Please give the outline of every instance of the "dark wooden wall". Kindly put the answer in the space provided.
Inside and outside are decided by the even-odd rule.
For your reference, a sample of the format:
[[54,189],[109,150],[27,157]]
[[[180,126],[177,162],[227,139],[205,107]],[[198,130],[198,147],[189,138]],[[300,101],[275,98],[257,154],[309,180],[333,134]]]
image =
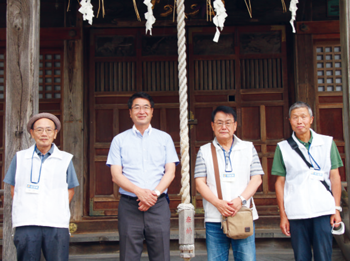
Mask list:
[[[313,127],[315,131],[328,135],[333,136],[344,163],[345,161],[345,145],[343,129],[343,97],[342,68],[339,21],[323,21],[319,22],[297,22],[297,32],[295,44],[296,56],[296,76],[296,100],[308,102],[313,109],[314,115],[314,120]],[[342,181],[346,181],[346,171],[343,166],[340,171]]]

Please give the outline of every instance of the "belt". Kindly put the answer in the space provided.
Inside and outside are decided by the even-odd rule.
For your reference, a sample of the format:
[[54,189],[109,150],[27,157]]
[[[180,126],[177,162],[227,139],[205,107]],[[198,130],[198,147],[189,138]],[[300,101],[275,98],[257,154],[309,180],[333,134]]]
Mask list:
[[[130,196],[122,194],[121,193],[121,197],[125,198],[129,200],[135,200],[135,201],[139,198]],[[159,199],[165,197],[165,195],[167,194],[163,193],[157,198]]]

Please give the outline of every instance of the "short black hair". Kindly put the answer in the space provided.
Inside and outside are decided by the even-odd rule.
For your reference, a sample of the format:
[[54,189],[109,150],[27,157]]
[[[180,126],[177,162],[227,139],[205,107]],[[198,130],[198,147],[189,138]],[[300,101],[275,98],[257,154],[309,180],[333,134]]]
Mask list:
[[129,98],[128,103],[128,108],[131,109],[132,107],[133,101],[137,98],[141,98],[146,99],[150,102],[151,106],[151,108],[154,108],[154,103],[153,99],[149,94],[142,92],[138,92],[134,94]]
[[235,123],[237,120],[237,116],[236,112],[233,108],[226,106],[218,106],[212,113],[212,117],[211,121],[214,122],[215,117],[218,112],[222,112],[226,114],[231,114],[233,116]]

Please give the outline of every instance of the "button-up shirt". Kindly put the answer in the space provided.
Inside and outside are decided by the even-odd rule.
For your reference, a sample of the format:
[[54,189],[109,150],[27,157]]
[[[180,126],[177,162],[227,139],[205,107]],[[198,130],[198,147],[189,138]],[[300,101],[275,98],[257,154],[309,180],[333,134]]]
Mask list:
[[[127,179],[140,188],[154,190],[162,178],[165,172],[165,164],[174,162],[177,165],[179,161],[174,144],[169,134],[154,128],[150,125],[143,135],[134,127],[115,136],[111,144],[106,164],[107,166],[116,165],[122,166],[122,173]],[[121,188],[118,190],[122,194],[135,197],[136,195]]]

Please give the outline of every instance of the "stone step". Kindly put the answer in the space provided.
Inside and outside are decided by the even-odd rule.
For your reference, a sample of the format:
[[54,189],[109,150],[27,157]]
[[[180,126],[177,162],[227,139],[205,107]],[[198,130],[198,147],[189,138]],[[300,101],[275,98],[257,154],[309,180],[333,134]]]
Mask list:
[[[294,260],[293,252],[291,248],[290,241],[288,238],[282,239],[277,239],[264,238],[260,239],[256,239],[256,243],[257,261],[281,261]],[[109,253],[95,252],[94,254],[91,250],[83,254],[77,254],[71,253],[69,260],[80,261],[100,260],[103,261],[114,261],[119,260],[119,251],[117,250],[117,246],[115,246],[114,251]],[[195,257],[190,260],[195,261],[203,261],[207,260],[207,254],[205,248],[205,240],[196,240],[196,244]],[[332,261],[346,261],[342,254],[340,249],[334,244],[333,252]],[[177,250],[172,250],[170,253],[171,257],[171,261],[180,261],[184,260],[180,257],[180,252]],[[141,261],[149,260],[147,254],[146,249],[142,254]],[[230,256],[229,261],[234,261],[232,251],[230,251]]]
[[[71,243],[88,242],[102,242],[119,241],[119,236],[118,232],[105,232],[103,233],[99,233],[77,234],[72,234],[70,241]],[[275,227],[269,228],[256,228],[255,233],[257,238],[286,238],[286,236],[282,233],[280,229]],[[205,239],[205,229],[203,228],[197,229],[195,231],[195,239]],[[179,236],[179,231],[176,229],[172,229],[170,235],[170,240],[178,240]]]

